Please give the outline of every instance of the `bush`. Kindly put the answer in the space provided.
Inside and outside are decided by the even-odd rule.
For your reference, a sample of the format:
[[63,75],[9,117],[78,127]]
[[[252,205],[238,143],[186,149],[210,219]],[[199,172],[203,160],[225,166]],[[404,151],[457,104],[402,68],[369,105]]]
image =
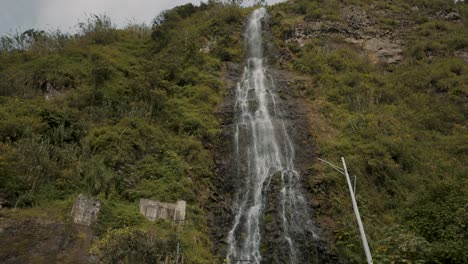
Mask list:
[[156,234],[149,233],[141,230],[128,228],[117,230],[113,230],[107,233],[103,238],[96,242],[94,244],[91,252],[96,255],[101,263],[152,263],[163,263],[165,260],[165,256],[172,256],[176,250],[177,245],[175,237],[171,237],[167,239],[163,239],[156,237]]
[[110,18],[106,15],[95,15],[95,14],[88,17],[86,22],[80,22],[78,25],[81,31],[80,33],[86,38],[84,39],[89,39],[93,44],[106,45],[114,42],[119,39],[119,33],[116,29]]

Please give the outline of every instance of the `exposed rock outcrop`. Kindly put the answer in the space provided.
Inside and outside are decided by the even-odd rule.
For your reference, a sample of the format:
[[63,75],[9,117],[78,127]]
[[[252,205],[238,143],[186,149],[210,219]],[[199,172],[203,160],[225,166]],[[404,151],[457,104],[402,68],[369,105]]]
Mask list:
[[458,13],[452,10],[441,10],[435,13],[435,17],[442,20],[451,21],[461,22],[462,20],[462,16]]
[[290,36],[286,41],[289,42],[295,42],[302,47],[309,40],[321,36],[327,36],[331,38],[340,38],[347,42],[358,46],[372,57],[376,58],[378,62],[389,63],[396,63],[403,59],[403,50],[404,40],[403,42],[404,31],[401,27],[393,30],[383,29],[366,11],[359,7],[355,6],[346,6],[340,10],[343,20],[339,21],[320,20],[306,21],[294,27]]

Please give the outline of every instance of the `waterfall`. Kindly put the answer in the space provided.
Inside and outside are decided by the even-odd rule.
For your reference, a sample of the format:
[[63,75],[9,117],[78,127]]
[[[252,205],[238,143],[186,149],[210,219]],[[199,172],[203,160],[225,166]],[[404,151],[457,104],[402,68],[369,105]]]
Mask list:
[[[267,17],[266,8],[259,8],[253,12],[249,19],[245,35],[247,45],[247,57],[241,81],[237,84],[235,105],[236,121],[234,140],[234,148],[237,165],[237,176],[243,184],[238,191],[234,217],[232,227],[228,234],[227,260],[231,263],[261,263],[264,251],[282,251],[287,258],[289,263],[302,263],[301,254],[301,244],[308,239],[303,237],[312,234],[309,214],[305,200],[301,192],[301,186],[299,176],[294,163],[294,146],[286,128],[278,102],[274,83],[265,64],[262,33],[262,23]],[[265,220],[265,205],[274,197],[268,193],[275,181],[280,187],[275,199],[278,210],[275,221],[279,221],[280,242],[278,248],[262,248]]]

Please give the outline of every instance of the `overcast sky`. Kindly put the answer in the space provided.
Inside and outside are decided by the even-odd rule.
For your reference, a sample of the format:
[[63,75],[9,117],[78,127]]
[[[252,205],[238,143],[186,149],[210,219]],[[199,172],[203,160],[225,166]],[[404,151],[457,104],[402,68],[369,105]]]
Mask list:
[[[191,2],[195,4],[199,4],[201,0],[0,0],[0,36],[17,30],[21,32],[30,28],[46,30],[53,30],[58,29],[69,32],[74,30],[77,23],[86,20],[86,14],[105,14],[111,17],[112,21],[120,27],[131,21],[138,23],[144,22],[148,24],[162,11],[173,7]],[[283,0],[269,0],[268,3],[275,3],[280,2]]]

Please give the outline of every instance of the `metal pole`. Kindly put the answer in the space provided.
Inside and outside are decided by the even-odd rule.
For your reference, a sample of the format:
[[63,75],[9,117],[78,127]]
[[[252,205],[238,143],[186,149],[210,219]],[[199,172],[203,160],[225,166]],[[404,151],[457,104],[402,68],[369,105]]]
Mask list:
[[341,157],[342,162],[348,185],[351,196],[353,207],[355,213],[359,228],[366,257],[367,261],[368,264],[372,264],[373,262],[371,254],[367,240],[364,229],[361,219],[359,211],[355,197],[353,189],[347,169],[344,157]]
[[354,176],[354,187],[353,191],[354,189],[354,194],[356,194],[356,184],[357,178],[358,177]]
[[176,259],[176,264],[179,264],[179,242],[177,242],[177,246]]

